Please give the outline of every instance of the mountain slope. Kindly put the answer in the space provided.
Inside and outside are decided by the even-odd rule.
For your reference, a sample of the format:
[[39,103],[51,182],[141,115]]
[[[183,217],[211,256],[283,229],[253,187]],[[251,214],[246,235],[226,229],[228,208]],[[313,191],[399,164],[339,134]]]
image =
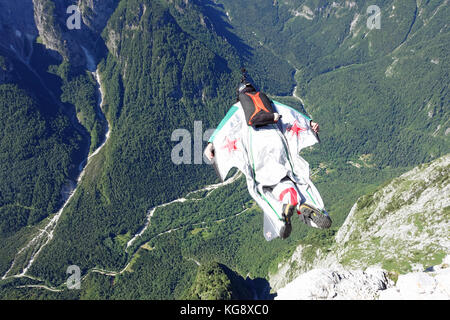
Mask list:
[[[271,276],[271,286],[277,291],[293,279],[301,276],[304,280],[294,280],[299,283],[303,281],[320,281],[329,277],[328,272],[336,272],[344,278],[352,279],[357,276],[361,279],[372,279],[377,286],[368,296],[360,295],[352,298],[373,298],[378,291],[394,284],[387,279],[388,273],[393,278],[412,272],[419,272],[442,263],[444,259],[450,252],[449,232],[450,228],[450,184],[448,180],[450,171],[450,155],[446,155],[430,163],[421,165],[393,180],[385,186],[370,194],[361,197],[353,207],[345,222],[339,230],[334,239],[334,243],[325,248],[315,244],[299,246],[287,263],[281,266],[277,274]],[[298,286],[289,285],[291,290],[301,290]],[[442,278],[444,288],[447,280]],[[347,298],[351,298],[351,294],[347,291]],[[324,298],[332,298],[333,296],[325,295]],[[311,280],[310,276],[314,276],[317,280]],[[280,297],[288,298],[284,293]],[[364,289],[364,284],[359,286]]]
[[[0,172],[0,213],[1,217],[0,248],[1,254],[0,271],[3,275],[8,268],[17,250],[29,237],[30,233],[36,232],[36,226],[45,218],[57,211],[72,188],[72,183],[78,171],[78,166],[87,151],[86,131],[74,119],[70,112],[49,88],[51,83],[45,82],[39,73],[33,68],[32,61],[36,52],[30,48],[30,41],[26,39],[26,57],[18,53],[0,46],[0,111],[1,115],[0,136],[1,165]],[[45,58],[50,60],[48,56],[42,56],[41,64],[46,64]],[[3,33],[1,38],[5,39],[7,35]]]

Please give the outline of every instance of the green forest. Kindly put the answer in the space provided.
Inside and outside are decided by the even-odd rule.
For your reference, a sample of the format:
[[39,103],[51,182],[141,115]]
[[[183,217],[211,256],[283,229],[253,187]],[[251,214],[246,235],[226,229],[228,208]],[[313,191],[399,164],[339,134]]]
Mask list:
[[[0,299],[247,299],[253,296],[252,288],[266,290],[268,275],[303,242],[325,249],[359,197],[369,193],[416,165],[430,161],[450,151],[450,142],[446,130],[450,119],[448,46],[450,33],[445,23],[449,10],[437,1],[423,2],[418,9],[414,2],[404,2],[378,1],[382,16],[381,29],[369,30],[366,26],[368,0],[348,8],[343,0],[339,6],[332,6],[332,1],[305,0],[244,2],[240,1],[121,0],[99,36],[107,48],[107,53],[97,59],[102,87],[105,91],[103,111],[110,126],[110,138],[98,154],[91,159],[73,197],[64,210],[50,242],[44,246],[28,272],[29,277],[9,278],[0,282]],[[47,55],[42,45],[36,44],[33,67],[50,89],[15,76],[0,87],[0,142],[2,166],[0,173],[0,272],[5,274],[18,251],[62,204],[61,189],[69,179],[75,180],[78,166],[86,154],[96,149],[104,139],[106,124],[97,105],[98,89],[93,74],[65,59],[57,61]],[[191,192],[220,181],[212,167],[204,164],[175,165],[171,160],[172,132],[179,128],[194,133],[194,121],[201,121],[203,130],[215,127],[235,101],[241,66],[245,66],[257,87],[273,98],[306,113],[319,123],[321,143],[300,153],[311,165],[312,179],[322,196],[334,224],[330,230],[311,229],[294,219],[292,236],[285,240],[264,241],[262,210],[251,200],[243,175],[232,183],[210,191]],[[67,265],[80,266],[82,277],[81,290],[68,290],[65,286]],[[5,71],[12,62],[19,72],[26,67],[5,54],[0,56],[0,67]],[[149,212],[155,207],[149,225],[130,247],[126,245],[146,224]],[[307,18],[297,14],[305,6],[312,9],[313,16]],[[156,207],[182,197],[188,200]],[[45,285],[54,291],[33,287],[27,285]],[[72,117],[61,109],[62,105],[71,111]],[[74,124],[74,116],[83,129]]]
[[[1,165],[0,176],[0,249],[2,253],[0,261],[0,270],[6,271],[12,258],[24,243],[27,234],[33,227],[45,218],[59,210],[63,200],[61,196],[62,190],[73,176],[82,146],[82,137],[74,128],[66,115],[59,111],[49,108],[48,97],[36,95],[31,87],[26,83],[22,83],[22,87],[14,83],[0,84],[0,125],[1,129],[0,150],[0,161]],[[12,65],[13,61],[7,57],[2,57],[2,61],[7,61]]]

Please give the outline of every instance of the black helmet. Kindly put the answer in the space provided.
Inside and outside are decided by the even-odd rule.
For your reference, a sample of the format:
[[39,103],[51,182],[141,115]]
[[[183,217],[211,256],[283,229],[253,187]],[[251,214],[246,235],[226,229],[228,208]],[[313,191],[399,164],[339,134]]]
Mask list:
[[243,92],[247,87],[249,89],[245,91],[255,91],[255,89],[254,87],[250,82],[246,81],[245,82],[241,82],[238,87],[238,90],[239,94]]
[[[238,92],[239,94],[243,92],[244,90],[247,91],[256,91],[255,87],[252,85],[251,81],[248,80],[249,76],[246,69],[243,67],[242,66],[241,71],[242,75],[241,80],[238,86]],[[246,90],[244,89],[249,88]]]
[[237,93],[236,97],[236,101],[239,101],[239,96],[241,93],[250,92],[256,91],[256,90],[252,83],[248,79],[248,78],[252,79],[248,76],[246,69],[245,68],[241,68],[242,77],[241,78],[240,82],[237,87],[236,92]]

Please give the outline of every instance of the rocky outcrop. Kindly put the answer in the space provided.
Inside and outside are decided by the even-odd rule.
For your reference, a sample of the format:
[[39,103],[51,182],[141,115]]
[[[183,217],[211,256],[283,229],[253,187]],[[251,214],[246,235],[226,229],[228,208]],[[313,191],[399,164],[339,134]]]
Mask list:
[[314,269],[300,275],[287,285],[279,290],[275,299],[280,300],[317,300],[322,299],[349,300],[422,300],[427,299],[442,300],[446,300],[450,299],[450,256],[447,256],[443,263],[420,272],[415,272],[399,275],[395,283],[392,278],[393,274],[379,268],[369,268],[364,271],[360,270],[330,269]]
[[119,0],[80,0],[79,5],[83,23],[92,31],[96,34],[101,34],[106,25],[109,18],[114,11],[118,4]]
[[277,292],[276,300],[308,300],[331,299],[373,299],[377,296],[379,291],[384,290],[393,286],[393,282],[388,276],[387,271],[377,268],[374,269],[370,268],[364,271],[360,270],[352,270],[314,269],[301,275]]
[[340,263],[357,267],[376,265],[397,270],[401,272],[414,271],[420,271],[442,259],[450,252],[450,214],[449,210],[450,204],[450,155],[446,155],[428,164],[419,166],[395,179],[385,187],[375,193],[364,196],[355,204],[345,222],[336,235],[335,257]]
[[[388,184],[372,194],[361,197],[353,207],[346,220],[336,235],[334,244],[326,250],[310,245],[300,245],[289,260],[279,265],[278,272],[270,276],[271,287],[277,292],[280,298],[291,296],[299,298],[324,299],[369,299],[408,298],[412,297],[436,299],[441,298],[450,299],[449,289],[450,287],[448,262],[450,251],[450,155],[446,155],[428,164],[421,165],[393,180]],[[354,291],[347,290],[348,286],[352,286]],[[395,281],[388,281],[389,277]]]
[[[49,0],[34,0],[33,2],[34,20],[39,34],[40,40],[46,47],[46,48],[58,53],[65,59],[69,59],[72,57],[68,54],[74,50],[68,51],[67,41],[64,37],[64,30],[61,26],[59,19],[57,19],[58,15],[56,8],[55,3]],[[75,59],[71,59],[71,61],[78,61]]]
[[450,299],[450,256],[447,256],[444,260],[442,264],[429,268],[427,270],[420,272],[414,272],[399,276],[395,286],[379,292],[379,300],[401,300],[405,299],[410,300],[435,299],[446,300]]

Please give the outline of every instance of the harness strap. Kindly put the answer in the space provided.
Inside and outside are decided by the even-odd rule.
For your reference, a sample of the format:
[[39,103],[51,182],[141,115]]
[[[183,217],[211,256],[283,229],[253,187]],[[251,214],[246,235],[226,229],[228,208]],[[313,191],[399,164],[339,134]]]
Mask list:
[[264,105],[259,95],[260,95],[260,92],[255,93],[257,94],[244,93],[247,95],[251,98],[255,107],[255,110],[251,116],[249,122],[250,125],[252,125],[252,120],[255,115],[260,111],[263,110],[268,113],[270,113],[270,112]]

